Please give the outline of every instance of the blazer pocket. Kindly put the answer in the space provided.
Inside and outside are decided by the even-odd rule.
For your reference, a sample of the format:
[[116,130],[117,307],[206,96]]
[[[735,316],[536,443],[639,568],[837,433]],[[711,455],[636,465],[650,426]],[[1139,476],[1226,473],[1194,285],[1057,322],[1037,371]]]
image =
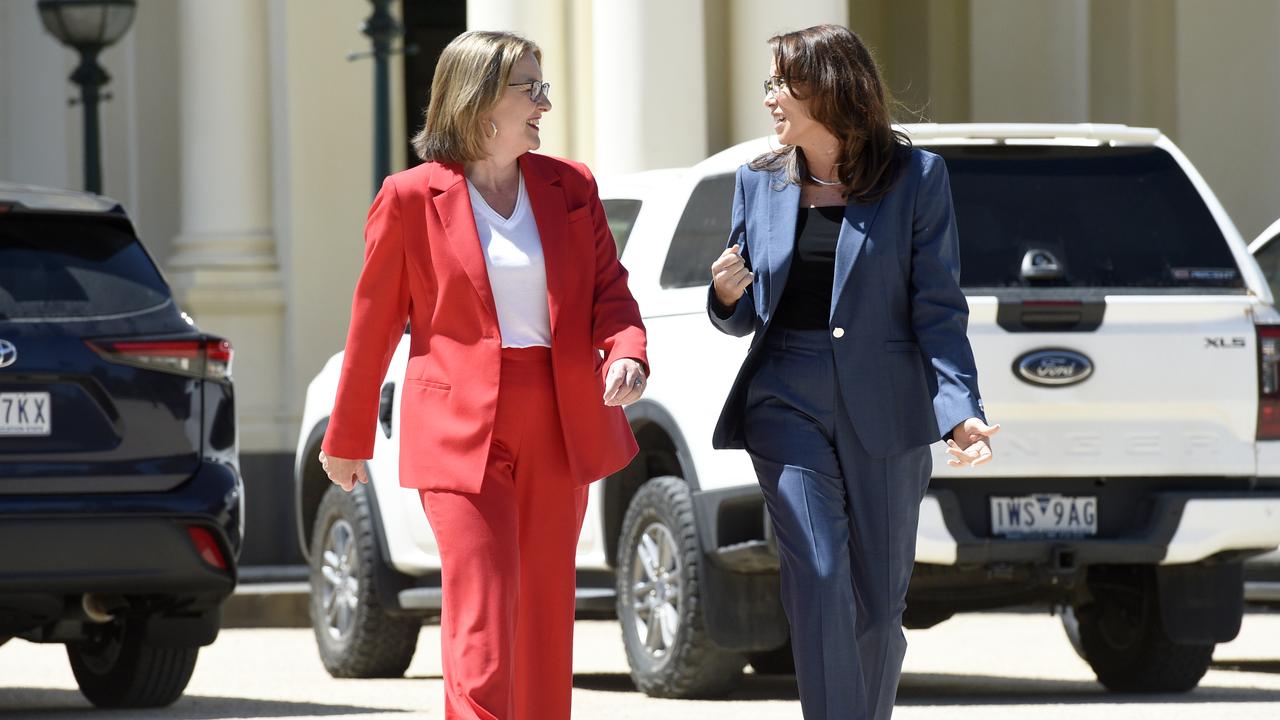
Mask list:
[[568,211],[567,222],[572,223],[581,220],[590,218],[590,207],[585,205]]
[[885,341],[885,350],[891,352],[918,352],[919,348],[918,343],[914,341]]
[[451,384],[424,379],[416,379],[410,378],[405,381],[410,384],[421,386],[428,389],[432,389],[444,391],[451,391]]

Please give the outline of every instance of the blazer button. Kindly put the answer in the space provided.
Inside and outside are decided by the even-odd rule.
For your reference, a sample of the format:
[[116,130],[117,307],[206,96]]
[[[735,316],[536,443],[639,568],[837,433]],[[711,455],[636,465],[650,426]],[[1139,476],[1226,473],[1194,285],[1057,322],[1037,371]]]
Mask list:
[[844,329],[840,327],[835,327],[832,332],[833,337],[838,339],[843,337],[845,333]]

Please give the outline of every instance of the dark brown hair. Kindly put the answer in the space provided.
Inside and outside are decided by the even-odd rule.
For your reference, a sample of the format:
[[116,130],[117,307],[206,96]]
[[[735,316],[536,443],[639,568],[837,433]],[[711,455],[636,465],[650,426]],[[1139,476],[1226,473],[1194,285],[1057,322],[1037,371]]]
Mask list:
[[[836,174],[843,183],[845,197],[860,202],[874,201],[887,193],[892,186],[911,142],[905,134],[893,128],[886,97],[879,71],[869,51],[859,37],[846,27],[827,24],[769,38],[777,71],[793,98],[807,102],[808,113],[837,138],[839,145]],[[773,171],[786,168],[788,182],[801,184],[808,174],[803,152],[795,146],[787,146],[756,158],[750,165],[751,169]]]

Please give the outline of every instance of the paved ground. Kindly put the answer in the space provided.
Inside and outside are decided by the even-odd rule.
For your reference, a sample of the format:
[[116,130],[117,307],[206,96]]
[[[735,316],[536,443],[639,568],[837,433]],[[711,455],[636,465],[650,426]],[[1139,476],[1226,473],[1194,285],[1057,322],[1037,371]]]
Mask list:
[[[1063,719],[1170,720],[1214,718],[1280,719],[1280,613],[1247,615],[1240,639],[1218,649],[1215,665],[1196,692],[1179,696],[1121,697],[1109,695],[1095,683],[1089,670],[1071,651],[1056,620],[1044,615],[993,614],[959,617],[928,631],[909,632],[910,647],[896,719]],[[417,656],[405,680],[332,680],[319,664],[310,631],[291,629],[227,630],[203,653],[186,696],[170,709],[147,712],[93,712],[77,691],[62,648],[14,641],[0,648],[0,719],[167,718],[210,720],[217,718],[363,719],[442,718],[437,627],[423,627]],[[649,699],[632,690],[615,622],[583,621],[577,624],[575,718],[621,720],[652,718],[663,720],[784,720],[801,718],[792,678],[748,676],[741,689],[725,701],[677,701]]]

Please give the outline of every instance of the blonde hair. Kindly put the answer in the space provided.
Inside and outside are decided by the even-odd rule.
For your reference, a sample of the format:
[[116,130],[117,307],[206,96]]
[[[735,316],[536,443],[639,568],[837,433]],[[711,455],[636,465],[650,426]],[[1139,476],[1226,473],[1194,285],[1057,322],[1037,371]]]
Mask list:
[[541,52],[536,44],[514,33],[491,31],[473,31],[458,35],[441,53],[434,73],[424,126],[411,140],[415,153],[425,161],[461,163],[484,158],[483,139],[488,133],[482,128],[480,118],[496,105],[507,86],[513,67],[520,58],[531,53],[541,63]]

